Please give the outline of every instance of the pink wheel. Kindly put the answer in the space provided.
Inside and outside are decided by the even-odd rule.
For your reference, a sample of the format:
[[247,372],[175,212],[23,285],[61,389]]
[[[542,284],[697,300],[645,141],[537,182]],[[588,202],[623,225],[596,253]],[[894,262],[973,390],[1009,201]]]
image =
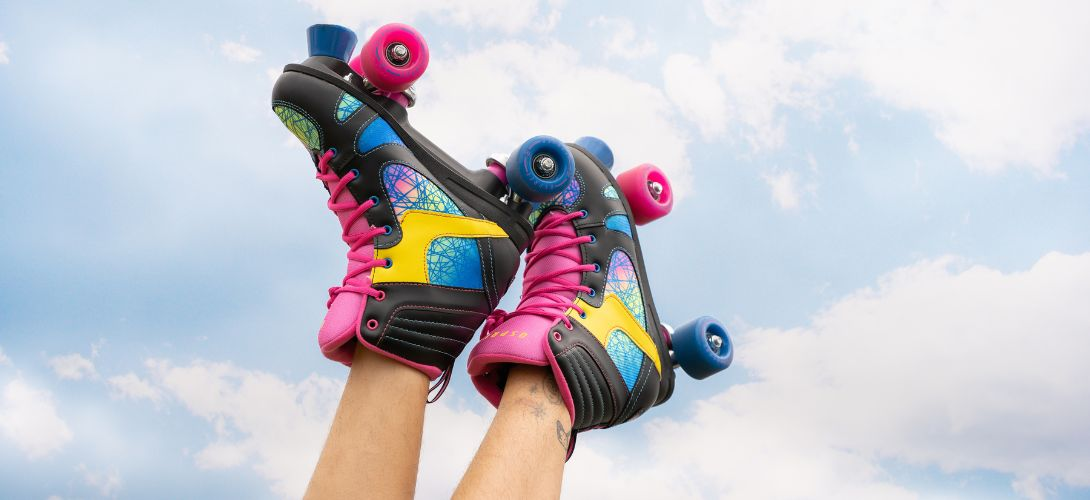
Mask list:
[[348,63],[351,68],[358,74],[362,76],[363,74],[362,62],[361,59],[362,59],[361,55],[357,55],[352,58]]
[[392,23],[380,27],[363,46],[359,59],[360,63],[359,70],[365,78],[381,90],[389,92],[400,92],[411,86],[424,72],[429,62],[429,50],[423,38],[414,28],[404,24]]
[[672,209],[673,202],[672,189],[665,175],[659,168],[652,164],[646,163],[623,172],[616,179],[631,208],[633,218],[638,225],[643,225],[667,215]]

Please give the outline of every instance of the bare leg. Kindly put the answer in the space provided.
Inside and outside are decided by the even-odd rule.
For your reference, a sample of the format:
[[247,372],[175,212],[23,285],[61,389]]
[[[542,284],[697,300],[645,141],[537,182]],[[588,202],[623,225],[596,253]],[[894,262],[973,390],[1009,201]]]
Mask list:
[[454,498],[559,498],[570,431],[570,416],[560,397],[554,378],[547,368],[524,365],[517,365],[511,368],[499,408],[482,444],[454,494]]
[[305,495],[309,499],[344,498],[412,498],[414,494],[422,436],[425,400],[428,392],[428,378],[419,371],[357,346],[352,367],[328,437]]

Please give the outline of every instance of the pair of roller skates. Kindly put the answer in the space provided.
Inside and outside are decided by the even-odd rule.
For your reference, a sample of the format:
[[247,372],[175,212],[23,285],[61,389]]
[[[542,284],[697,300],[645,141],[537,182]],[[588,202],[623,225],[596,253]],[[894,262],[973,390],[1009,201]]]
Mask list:
[[[467,365],[475,386],[491,402],[498,405],[511,364],[550,366],[571,417],[573,433],[620,424],[669,399],[674,387],[674,367],[679,366],[695,378],[704,378],[728,367],[734,354],[727,332],[718,321],[705,316],[673,330],[663,325],[655,309],[635,227],[668,214],[674,201],[670,183],[659,169],[647,163],[613,177],[613,154],[603,141],[588,136],[569,144],[541,135],[518,146],[510,156],[489,158],[484,169],[469,171],[409,125],[407,111],[416,101],[411,84],[424,73],[430,55],[421,35],[406,25],[392,24],[379,28],[353,59],[356,35],[341,26],[314,25],[308,31],[310,57],[300,64],[288,64],[273,88],[272,110],[306,147],[329,194],[328,207],[338,216],[348,248],[348,270],[341,285],[330,289],[327,315],[319,332],[319,347],[328,358],[350,365],[356,344],[420,370],[435,382],[436,399],[449,381],[453,362],[484,323]],[[519,268],[519,257],[526,250],[522,300],[514,311],[496,310]]]

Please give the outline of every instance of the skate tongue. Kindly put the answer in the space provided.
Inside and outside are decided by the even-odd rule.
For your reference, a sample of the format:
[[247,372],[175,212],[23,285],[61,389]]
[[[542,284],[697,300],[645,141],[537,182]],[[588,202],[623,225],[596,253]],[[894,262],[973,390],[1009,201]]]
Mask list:
[[[570,246],[543,256],[526,269],[524,275],[523,296],[525,297],[516,310],[535,308],[547,309],[563,315],[566,311],[568,306],[557,305],[557,298],[562,298],[564,304],[571,304],[577,295],[577,291],[560,291],[541,295],[533,294],[534,289],[550,286],[557,282],[579,283],[581,276],[579,270],[565,272],[549,280],[529,285],[535,277],[574,267],[581,257],[578,247]],[[492,330],[496,332],[527,332],[534,333],[548,329],[555,323],[556,319],[532,314],[515,315]],[[558,234],[552,234],[536,238],[530,249],[545,248],[577,237],[574,225],[570,222],[563,222],[554,228]],[[539,222],[540,227],[565,216],[565,212],[554,210],[546,213]]]
[[[319,343],[323,352],[331,359],[347,364],[351,362],[354,352],[354,346],[350,341],[354,339],[360,326],[360,319],[368,296],[360,293],[349,291],[343,291],[335,296],[330,305],[319,333]],[[351,281],[356,284],[363,284],[369,286],[371,282],[369,273],[364,272]],[[353,260],[348,260],[348,275],[364,266],[361,262]],[[361,248],[361,253],[373,255],[373,245],[368,245]]]

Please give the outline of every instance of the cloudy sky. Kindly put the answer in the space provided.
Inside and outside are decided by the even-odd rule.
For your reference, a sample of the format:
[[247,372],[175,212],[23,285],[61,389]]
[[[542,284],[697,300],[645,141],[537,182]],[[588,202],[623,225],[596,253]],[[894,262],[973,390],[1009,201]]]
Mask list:
[[[410,116],[420,130],[469,166],[541,132],[567,139],[596,134],[611,144],[622,168],[651,160],[665,169],[682,195],[671,216],[640,230],[661,316],[676,324],[706,313],[727,321],[738,343],[734,367],[700,383],[681,376],[674,399],[632,424],[584,435],[566,473],[567,498],[637,498],[670,494],[696,498],[1085,498],[1090,495],[1090,97],[1090,6],[1086,2],[773,0],[682,2],[466,1],[283,0],[274,2],[1,3],[0,8],[0,284],[0,496],[24,498],[298,497],[313,466],[347,371],[321,358],[315,340],[329,287],[342,278],[344,247],[304,152],[269,110],[270,84],[283,65],[304,58],[307,25],[335,21],[365,34],[387,21],[410,21],[427,36],[433,56]],[[429,499],[450,493],[489,422],[491,411],[469,384],[461,362],[448,394],[428,409],[419,495]]]

